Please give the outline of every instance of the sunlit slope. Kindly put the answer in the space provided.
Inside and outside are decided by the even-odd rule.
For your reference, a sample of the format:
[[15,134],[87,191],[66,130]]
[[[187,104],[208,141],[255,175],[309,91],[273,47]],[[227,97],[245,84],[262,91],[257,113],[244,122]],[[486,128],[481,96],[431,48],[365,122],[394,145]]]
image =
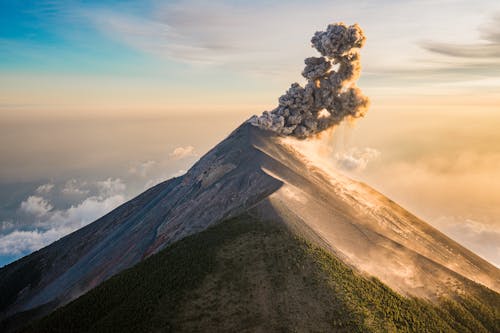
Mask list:
[[334,171],[328,170],[307,158],[293,147],[293,141],[260,136],[254,142],[254,146],[264,154],[272,158],[265,161],[260,167],[267,173],[284,184],[256,207],[262,207],[262,216],[267,216],[269,207],[285,223],[294,227],[299,234],[306,233],[317,242],[346,262],[359,270],[375,276],[396,290],[406,294],[433,299],[445,293],[461,292],[467,289],[468,279],[478,282],[498,292],[500,288],[500,270],[432,227],[375,190],[364,184],[348,178]]

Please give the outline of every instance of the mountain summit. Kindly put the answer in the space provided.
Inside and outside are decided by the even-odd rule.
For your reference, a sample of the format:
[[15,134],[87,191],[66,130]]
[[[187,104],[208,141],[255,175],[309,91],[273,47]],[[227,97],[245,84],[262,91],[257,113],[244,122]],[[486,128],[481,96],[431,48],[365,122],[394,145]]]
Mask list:
[[226,220],[247,214],[260,221],[273,221],[283,226],[293,234],[322,249],[362,275],[375,277],[398,293],[435,302],[444,297],[453,297],[484,286],[491,289],[497,302],[500,288],[500,270],[471,252],[368,186],[337,173],[327,172],[294,149],[290,142],[272,132],[260,129],[246,122],[205,155],[183,176],[166,181],[150,189],[91,224],[28,256],[0,269],[1,316],[7,322],[15,322],[17,318],[32,318],[46,314],[78,297],[118,273],[134,265],[190,235],[199,233]]

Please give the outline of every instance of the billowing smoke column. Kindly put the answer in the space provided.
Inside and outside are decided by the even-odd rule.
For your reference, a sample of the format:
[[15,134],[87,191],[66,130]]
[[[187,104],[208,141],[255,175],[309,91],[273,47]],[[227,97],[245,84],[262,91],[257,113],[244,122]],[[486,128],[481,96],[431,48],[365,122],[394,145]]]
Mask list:
[[[312,57],[305,59],[305,67],[302,74],[308,81],[304,88],[297,83],[293,83],[287,92],[279,98],[279,106],[270,112],[266,111],[260,116],[254,116],[249,121],[254,125],[264,129],[272,130],[279,134],[294,136],[302,139],[320,132],[340,123],[346,117],[358,118],[365,115],[370,101],[355,84],[361,72],[359,49],[364,45],[366,38],[361,28],[356,24],[347,27],[344,23],[329,24],[325,31],[316,32],[311,40],[313,46],[321,53],[322,57]],[[333,69],[334,65],[338,65],[337,70]]]

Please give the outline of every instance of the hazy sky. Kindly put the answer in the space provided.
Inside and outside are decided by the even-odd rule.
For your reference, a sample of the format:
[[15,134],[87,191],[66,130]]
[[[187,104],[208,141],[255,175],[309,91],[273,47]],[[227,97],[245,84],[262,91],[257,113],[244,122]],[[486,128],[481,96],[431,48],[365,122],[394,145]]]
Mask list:
[[333,22],[360,23],[368,38],[362,54],[363,72],[359,85],[373,102],[367,118],[337,130],[331,153],[331,162],[352,176],[370,184],[493,263],[500,265],[500,26],[500,1],[331,1],[167,1],[62,1],[4,1],[0,2],[0,266],[22,256],[95,219],[152,184],[181,172],[250,115],[274,108],[278,97],[295,81],[300,81],[304,58],[315,54],[308,41],[314,32]]

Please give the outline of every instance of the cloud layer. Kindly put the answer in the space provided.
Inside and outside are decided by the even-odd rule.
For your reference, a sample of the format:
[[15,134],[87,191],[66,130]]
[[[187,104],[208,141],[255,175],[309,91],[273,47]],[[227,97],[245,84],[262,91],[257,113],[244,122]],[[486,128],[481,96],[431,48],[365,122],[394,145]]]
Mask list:
[[[6,231],[0,238],[0,255],[22,255],[39,249],[80,228],[97,219],[124,202],[127,198],[125,193],[126,187],[121,179],[107,179],[93,183],[85,182],[80,182],[75,179],[70,180],[57,189],[62,195],[89,194],[83,200],[66,208],[55,209],[48,198],[37,195],[31,195],[20,204],[20,211],[28,215],[33,221],[24,225],[21,229],[15,228],[15,224],[10,221],[1,222],[2,231]],[[38,194],[42,191],[46,195],[55,190],[55,184],[43,184],[34,191]]]
[[[73,178],[62,181],[55,180],[45,183],[34,185],[18,202],[16,211],[7,216],[0,216],[0,265],[39,249],[96,220],[137,194],[158,183],[185,173],[185,169],[197,155],[195,147],[191,145],[183,145],[174,148],[169,152],[164,147],[162,154],[156,159],[150,159],[134,163],[129,166],[122,178],[108,178],[100,180],[85,180]],[[16,202],[13,197],[12,202]]]
[[498,64],[500,57],[500,13],[494,16],[491,22],[484,26],[480,30],[480,40],[475,43],[461,43],[431,42],[424,42],[421,44],[423,48],[431,52],[447,56],[458,58],[468,58],[477,61],[491,60]]

